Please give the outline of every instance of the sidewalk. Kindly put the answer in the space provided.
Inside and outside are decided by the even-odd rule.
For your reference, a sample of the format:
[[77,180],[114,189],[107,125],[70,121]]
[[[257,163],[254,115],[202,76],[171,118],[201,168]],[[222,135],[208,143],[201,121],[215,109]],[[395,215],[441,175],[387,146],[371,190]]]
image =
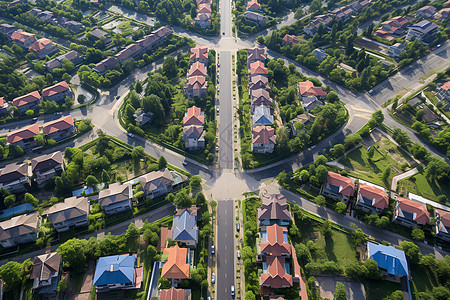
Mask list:
[[401,180],[405,178],[407,178],[416,174],[419,173],[418,169],[416,168],[413,169],[406,172],[393,177],[391,185],[391,190],[392,192],[396,192],[397,188],[397,184],[399,180]]

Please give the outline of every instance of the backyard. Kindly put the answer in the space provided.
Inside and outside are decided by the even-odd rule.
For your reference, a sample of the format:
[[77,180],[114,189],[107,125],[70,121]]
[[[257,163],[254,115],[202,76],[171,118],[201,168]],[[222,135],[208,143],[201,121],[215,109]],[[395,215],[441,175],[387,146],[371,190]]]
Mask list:
[[438,198],[441,194],[445,196],[448,202],[441,204],[445,204],[449,205],[450,193],[450,186],[446,185],[440,185],[437,181],[431,182],[427,179],[425,175],[425,170],[415,175],[400,181],[398,185],[398,190],[399,194],[407,196],[409,192],[416,194],[428,199],[439,202],[443,201]]

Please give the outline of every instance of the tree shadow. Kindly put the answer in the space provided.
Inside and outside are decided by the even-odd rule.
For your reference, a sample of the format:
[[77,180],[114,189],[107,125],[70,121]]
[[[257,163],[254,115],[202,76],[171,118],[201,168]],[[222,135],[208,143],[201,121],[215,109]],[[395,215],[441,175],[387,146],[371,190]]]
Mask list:
[[334,252],[334,241],[332,236],[328,237],[325,237],[325,251],[329,260],[331,260],[337,262],[337,258]]

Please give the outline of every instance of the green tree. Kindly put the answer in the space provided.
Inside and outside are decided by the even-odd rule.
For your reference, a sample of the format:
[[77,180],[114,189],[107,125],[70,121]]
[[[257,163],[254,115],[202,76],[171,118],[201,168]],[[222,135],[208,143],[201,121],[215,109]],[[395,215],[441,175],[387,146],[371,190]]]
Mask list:
[[335,91],[331,91],[327,94],[326,99],[329,103],[334,103],[340,100],[339,99],[339,98],[336,92]]
[[421,255],[419,248],[417,245],[411,242],[407,241],[402,241],[401,240],[400,245],[403,249],[404,253],[405,251],[406,256],[408,256],[411,261],[412,262],[417,263],[420,261]]
[[99,183],[96,177],[92,175],[88,175],[86,179],[86,184],[88,187],[95,188],[98,183]]
[[36,207],[39,203],[38,199],[36,199],[33,195],[29,193],[25,193],[24,197],[24,201],[27,203],[29,203],[33,205],[33,207]]
[[13,194],[9,195],[4,198],[4,203],[6,207],[12,206],[15,202],[16,200],[16,196]]
[[334,158],[337,158],[345,154],[345,149],[344,145],[340,144],[336,144],[333,148],[332,154]]
[[418,241],[423,241],[425,239],[425,235],[422,229],[413,229],[411,235],[412,239]]
[[201,184],[202,180],[200,176],[199,175],[195,175],[190,178],[190,185],[191,191],[201,189]]
[[63,279],[59,281],[58,284],[57,288],[57,292],[60,293],[64,292],[68,287],[69,286],[69,282]]
[[128,227],[126,231],[126,237],[128,241],[132,241],[137,239],[139,236],[140,235],[139,230],[136,226],[135,223],[131,222]]
[[318,205],[324,207],[326,203],[326,200],[324,196],[320,195],[318,195],[317,197],[316,195],[314,202]]
[[341,213],[339,214],[344,214],[346,212],[346,208],[347,208],[346,204],[342,202],[338,202],[335,204],[335,208],[336,212]]
[[319,165],[316,169],[316,175],[317,179],[321,185],[324,181],[325,181],[328,175],[328,172],[327,168],[323,165]]
[[206,203],[206,199],[203,193],[199,192],[200,193],[197,193],[195,197],[195,201],[197,205],[204,205],[202,204]]
[[389,165],[383,172],[382,177],[383,181],[387,181],[391,173],[391,168]]
[[158,168],[159,170],[163,169],[167,167],[167,162],[164,156],[160,156],[159,160],[158,161]]
[[175,58],[173,56],[169,56],[165,58],[162,69],[163,70],[163,74],[169,78],[170,79],[176,77],[178,74],[178,67],[177,67]]
[[56,252],[61,255],[62,260],[65,267],[70,269],[76,273],[80,273],[85,271],[86,267],[86,257],[85,252],[86,240],[80,240],[76,238],[73,238],[60,245],[57,249]]
[[346,300],[347,298],[347,297],[344,284],[340,282],[337,282],[336,284],[334,298],[332,299],[337,300]]
[[86,98],[87,97],[83,94],[79,94],[77,97],[77,99],[78,103],[83,104]]
[[103,170],[101,175],[102,179],[103,182],[105,183],[109,183],[111,179],[110,180],[110,176],[106,170]]
[[135,91],[139,94],[141,94],[143,90],[142,87],[142,85],[140,81],[137,81],[135,87]]
[[308,170],[302,170],[299,175],[300,178],[302,182],[307,182],[309,177],[309,173]]
[[192,206],[193,201],[191,197],[189,195],[187,191],[186,189],[180,191],[175,195],[174,204],[179,208],[187,208]]
[[152,262],[157,254],[157,250],[156,249],[153,245],[149,245],[147,248],[146,256],[146,260],[149,262]]
[[372,118],[376,121],[378,125],[381,125],[382,124],[384,120],[384,116],[381,110],[379,110],[375,111],[372,115]]

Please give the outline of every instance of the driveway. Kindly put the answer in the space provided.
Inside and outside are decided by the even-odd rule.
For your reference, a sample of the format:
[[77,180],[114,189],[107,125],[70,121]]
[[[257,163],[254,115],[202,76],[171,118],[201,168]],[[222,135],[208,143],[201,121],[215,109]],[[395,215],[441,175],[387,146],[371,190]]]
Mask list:
[[90,300],[90,296],[93,284],[93,280],[95,269],[95,262],[93,261],[89,261],[88,267],[84,277],[83,282],[81,289],[79,293],[71,297],[69,297],[69,299],[80,300]]
[[361,282],[356,282],[348,281],[348,279],[344,277],[328,276],[323,276],[317,275],[319,276],[314,276],[319,283],[320,293],[320,297],[328,299],[333,299],[336,283],[340,282],[344,284],[348,300],[355,300],[366,299],[366,294],[364,286]]

